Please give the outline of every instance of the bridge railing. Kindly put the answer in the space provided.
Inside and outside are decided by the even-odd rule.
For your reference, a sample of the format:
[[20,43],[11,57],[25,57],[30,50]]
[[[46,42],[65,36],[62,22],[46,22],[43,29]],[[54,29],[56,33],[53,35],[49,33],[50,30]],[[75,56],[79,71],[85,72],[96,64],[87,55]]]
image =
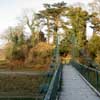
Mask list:
[[58,94],[59,93],[58,90],[59,92],[61,88],[61,84],[62,70],[62,64],[60,64],[57,68],[57,69],[54,74],[48,89],[47,93],[44,98],[44,100],[56,100],[58,97],[57,93]]
[[74,61],[71,61],[71,64],[84,76],[88,82],[92,84],[92,86],[94,86],[100,93],[100,71],[98,69],[89,67],[85,65],[78,63]]

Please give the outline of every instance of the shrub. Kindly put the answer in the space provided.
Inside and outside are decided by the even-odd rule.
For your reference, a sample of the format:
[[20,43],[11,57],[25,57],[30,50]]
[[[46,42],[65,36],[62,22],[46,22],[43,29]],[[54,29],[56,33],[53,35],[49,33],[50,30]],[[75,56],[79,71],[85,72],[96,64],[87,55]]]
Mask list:
[[[50,62],[47,60],[51,57],[53,49],[53,46],[49,44],[44,42],[41,42],[39,43],[34,47],[30,50],[29,55],[27,60],[29,61],[27,62],[32,62],[33,60],[34,63],[38,63],[42,64],[46,63]],[[48,62],[46,62],[46,61],[47,61]]]
[[97,54],[97,58],[96,56],[95,60],[97,64],[100,64],[100,54]]

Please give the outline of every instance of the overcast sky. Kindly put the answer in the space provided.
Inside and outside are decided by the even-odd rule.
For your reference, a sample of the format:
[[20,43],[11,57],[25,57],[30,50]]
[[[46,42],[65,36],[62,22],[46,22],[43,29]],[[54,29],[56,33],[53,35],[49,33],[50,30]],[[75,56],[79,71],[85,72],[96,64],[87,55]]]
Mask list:
[[[9,26],[15,25],[16,21],[16,17],[22,16],[21,15],[23,11],[23,9],[30,8],[31,8],[35,11],[37,11],[43,8],[43,4],[46,3],[52,3],[59,2],[63,1],[69,4],[72,4],[77,2],[84,3],[86,5],[93,0],[0,0],[0,33],[1,35],[6,28],[7,30],[8,25]],[[2,43],[1,41],[0,44]]]

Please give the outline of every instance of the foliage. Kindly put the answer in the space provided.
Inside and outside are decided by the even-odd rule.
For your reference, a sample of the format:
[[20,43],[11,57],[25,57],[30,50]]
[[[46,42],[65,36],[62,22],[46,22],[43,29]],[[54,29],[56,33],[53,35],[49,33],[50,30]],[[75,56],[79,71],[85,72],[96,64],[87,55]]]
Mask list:
[[19,59],[20,60],[21,59],[25,59],[25,56],[21,48],[14,48],[14,50],[12,52],[12,59],[16,59],[14,60]]
[[[95,59],[96,63],[100,65],[100,54],[96,54],[96,58]],[[100,67],[100,66],[99,65],[99,67]]]
[[[16,52],[20,52],[16,49],[20,48],[21,45],[25,43],[25,38],[23,33],[24,27],[21,25],[20,25],[13,27],[9,27],[6,31],[6,35],[3,37],[8,40],[8,42],[5,47],[6,51],[5,50],[6,56],[6,58],[9,59],[14,59],[14,57],[17,58],[19,54]],[[21,57],[21,54],[20,55]]]
[[89,6],[91,10],[93,17],[92,15],[91,22],[92,24],[91,29],[92,27],[94,32],[92,33],[96,34],[94,33],[99,33],[100,35],[100,0],[93,0],[93,2],[89,3]]
[[66,38],[65,38],[61,41],[60,48],[60,53],[63,54],[69,52],[71,52],[71,44],[70,40],[69,40]]
[[30,40],[30,42],[32,46],[36,45],[38,40],[39,40],[39,35],[41,24],[40,26],[40,21],[37,15],[35,14],[33,10],[29,10],[27,9],[25,13],[24,11],[24,15],[21,20],[21,21],[24,25],[28,27],[31,33]]
[[[62,2],[59,3],[49,4],[44,4],[44,10],[41,10],[37,13],[32,12],[34,11],[28,12],[26,12],[22,20],[23,20],[21,25],[16,25],[18,26],[8,28],[7,33],[8,33],[6,37],[6,38],[10,44],[7,48],[6,52],[7,56],[8,59],[12,60],[22,60],[26,62],[33,62],[38,64],[39,63],[43,64],[47,62],[48,63],[49,63],[51,55],[52,55],[53,47],[53,46],[49,44],[51,38],[53,38],[53,44],[55,44],[57,39],[56,39],[58,34],[59,35],[61,35],[62,39],[61,37],[59,45],[60,47],[60,53],[70,53],[72,54],[73,49],[75,53],[75,57],[79,55],[79,50],[82,48],[84,48],[84,42],[86,39],[86,29],[87,21],[90,21],[92,25],[91,28],[93,28],[94,32],[94,33],[93,37],[89,40],[89,51],[90,55],[94,60],[99,50],[100,52],[100,47],[99,42],[100,44],[100,40],[99,36],[96,36],[95,33],[99,33],[100,31],[100,20],[97,14],[99,14],[95,10],[95,13],[93,10],[92,14],[91,14],[85,10],[82,9],[82,7],[66,6],[66,3]],[[26,26],[30,29],[31,34],[32,35],[28,38],[24,36],[24,31]],[[47,35],[48,45],[45,41],[45,33],[46,31]],[[59,34],[61,29],[63,32],[60,34]],[[46,26],[46,30],[44,31],[43,28],[44,30]],[[98,0],[96,0],[97,2],[95,3],[98,3]],[[43,29],[44,33],[42,31]]]
[[7,43],[5,46],[5,51],[6,59],[10,59],[12,54],[13,48],[13,47],[12,43]]
[[[51,55],[52,57],[53,46],[49,44],[44,42],[41,42],[39,43],[34,47],[30,50],[28,57],[27,61],[28,59],[28,62],[34,61],[32,62],[36,63],[42,63],[43,64],[48,63],[48,60],[50,60]],[[47,63],[46,61],[47,59]],[[48,58],[49,58],[50,59],[48,59]]]
[[85,39],[86,41],[86,28],[87,20],[89,20],[89,16],[88,12],[84,10],[80,7],[69,7],[69,9],[66,14],[66,15],[69,19],[69,25],[73,26],[72,27],[72,34],[75,34],[77,40],[77,44],[79,47],[83,46],[84,42]]
[[97,17],[97,14],[93,14],[92,18],[91,19],[92,26],[91,27],[93,30],[93,34],[99,34],[100,32],[100,18]]
[[5,33],[5,34],[7,34],[2,37],[7,40],[9,42],[14,44],[15,45],[19,45],[23,43],[24,41],[24,37],[25,39],[23,32],[24,34],[24,26],[22,25],[18,25],[14,27],[8,27],[8,28]]
[[95,58],[97,53],[100,52],[100,36],[95,35],[94,34],[90,40],[89,41],[89,45],[88,43],[89,49],[89,51],[92,58]]
[[17,26],[8,28],[7,32],[6,30],[7,33],[5,34],[8,34],[4,37],[8,40],[8,44],[7,42],[5,49],[6,47],[6,58],[10,60],[15,59],[16,60],[20,59],[18,60],[23,59],[25,59],[25,55],[24,51],[25,53],[23,46],[24,43],[25,45],[25,37],[23,33],[24,33],[24,26],[20,25]]
[[33,49],[33,53],[37,55],[35,56],[45,57],[53,55],[52,54],[52,49],[53,49],[52,45],[45,43],[41,42],[37,44]]
[[99,18],[100,18],[100,0],[93,0],[93,2],[89,3],[90,8],[92,12],[96,12],[97,13]]
[[61,16],[64,16],[61,14],[63,14],[66,8],[66,3],[62,2],[58,3],[50,4],[44,4],[44,8],[46,8],[44,10],[40,11],[41,12],[37,14],[41,20],[42,25],[47,26],[48,39],[48,43],[49,41],[51,36],[53,35],[53,43],[55,43],[56,37],[56,36],[60,27],[62,23],[61,20]]

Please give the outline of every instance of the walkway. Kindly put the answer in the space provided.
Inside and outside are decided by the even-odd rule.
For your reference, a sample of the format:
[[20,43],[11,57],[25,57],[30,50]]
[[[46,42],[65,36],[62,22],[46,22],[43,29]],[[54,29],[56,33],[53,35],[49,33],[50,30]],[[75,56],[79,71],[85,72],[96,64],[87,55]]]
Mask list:
[[73,66],[69,65],[65,65],[63,69],[63,80],[62,87],[62,91],[60,95],[60,100],[100,100],[100,99],[96,94],[85,82],[81,77],[79,74],[79,73]]

